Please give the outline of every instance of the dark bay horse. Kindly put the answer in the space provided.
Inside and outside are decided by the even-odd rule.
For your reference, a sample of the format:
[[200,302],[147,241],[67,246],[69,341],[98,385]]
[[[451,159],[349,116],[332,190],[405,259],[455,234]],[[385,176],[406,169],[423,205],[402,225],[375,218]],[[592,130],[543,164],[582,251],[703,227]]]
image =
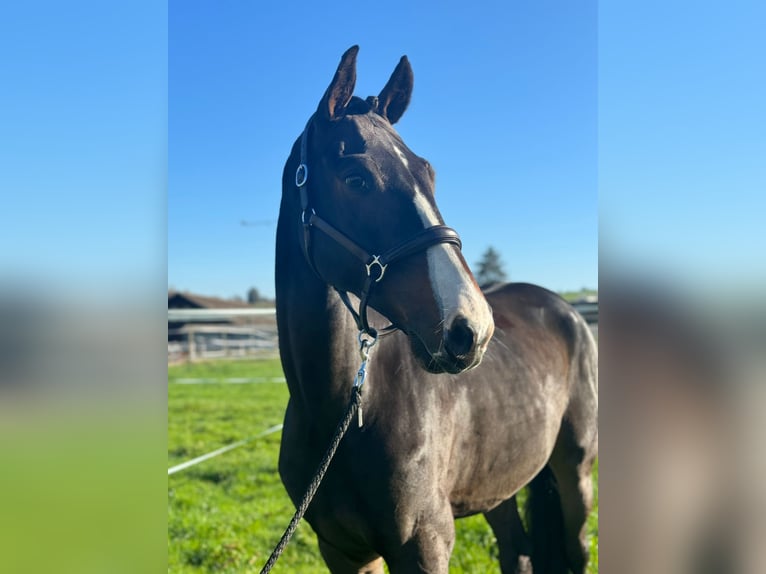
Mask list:
[[[530,284],[506,284],[481,293],[462,255],[456,233],[445,226],[434,200],[434,173],[428,162],[413,153],[392,128],[409,105],[414,75],[404,56],[379,96],[363,100],[354,96],[357,46],[344,53],[337,72],[286,162],[277,235],[276,286],[280,355],[290,391],[278,468],[287,491],[297,505],[348,403],[359,360],[356,337],[368,303],[374,325],[386,319],[399,329],[375,345],[363,394],[364,426],[351,425],[305,517],[316,532],[322,555],[332,573],[383,572],[383,559],[392,573],[417,572],[446,573],[455,537],[454,518],[483,512],[498,540],[502,572],[584,572],[588,555],[584,530],[592,498],[591,469],[597,450],[597,360],[595,343],[583,319],[556,294]],[[529,484],[528,532],[520,519],[514,494]],[[361,308],[356,319],[338,295]]]

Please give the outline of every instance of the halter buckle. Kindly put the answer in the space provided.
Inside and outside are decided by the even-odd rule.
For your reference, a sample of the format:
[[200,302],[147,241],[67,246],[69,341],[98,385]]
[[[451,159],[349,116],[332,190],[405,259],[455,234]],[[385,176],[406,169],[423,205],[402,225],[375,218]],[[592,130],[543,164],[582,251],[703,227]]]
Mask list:
[[296,171],[295,182],[297,187],[302,187],[306,184],[308,173],[308,166],[304,163],[300,163]]
[[376,265],[380,268],[380,273],[378,277],[373,280],[377,283],[381,281],[384,275],[387,268],[388,264],[383,265],[380,261],[380,255],[374,255],[372,261],[366,264],[365,265],[368,277],[373,276],[371,271],[373,266]]
[[311,224],[311,217],[316,215],[315,209],[311,208],[310,209],[306,209],[301,212],[301,221],[304,226],[307,226]]

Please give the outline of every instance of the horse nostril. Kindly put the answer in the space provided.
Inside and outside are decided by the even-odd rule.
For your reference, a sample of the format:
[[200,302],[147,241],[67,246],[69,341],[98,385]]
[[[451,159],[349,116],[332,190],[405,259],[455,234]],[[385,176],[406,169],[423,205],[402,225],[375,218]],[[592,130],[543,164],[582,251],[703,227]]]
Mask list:
[[454,357],[460,359],[464,358],[470,354],[473,349],[475,340],[475,334],[465,317],[459,317],[453,321],[451,326],[445,335],[445,349]]

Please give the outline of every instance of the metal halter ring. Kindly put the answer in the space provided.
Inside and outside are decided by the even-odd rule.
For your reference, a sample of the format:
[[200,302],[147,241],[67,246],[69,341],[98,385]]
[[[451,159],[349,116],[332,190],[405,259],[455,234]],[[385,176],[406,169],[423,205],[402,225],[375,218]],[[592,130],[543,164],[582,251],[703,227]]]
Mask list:
[[308,173],[308,168],[305,163],[301,163],[298,167],[296,171],[295,182],[297,187],[301,187],[306,184]]
[[307,209],[301,212],[301,222],[305,225],[309,225],[311,216],[315,216],[316,214],[315,210],[312,207],[311,209]]
[[363,360],[367,360],[369,353],[371,349],[377,342],[378,338],[377,333],[374,334],[367,331],[360,331],[358,335],[358,339],[360,346],[360,353]]
[[374,255],[372,261],[366,264],[365,265],[368,277],[371,277],[371,270],[373,265],[377,265],[380,269],[380,273],[378,277],[374,280],[376,283],[381,281],[385,273],[388,264],[384,265],[379,261],[380,255]]

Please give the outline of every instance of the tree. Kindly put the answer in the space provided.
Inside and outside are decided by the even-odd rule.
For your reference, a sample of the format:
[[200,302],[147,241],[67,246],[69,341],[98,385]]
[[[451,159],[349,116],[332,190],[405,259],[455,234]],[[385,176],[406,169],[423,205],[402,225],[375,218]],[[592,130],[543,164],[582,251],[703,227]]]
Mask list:
[[503,268],[503,264],[497,251],[491,245],[483,254],[481,260],[477,263],[476,270],[476,278],[479,285],[483,287],[498,282],[503,282],[507,280],[507,276]]
[[254,304],[260,301],[261,297],[259,291],[254,286],[248,290],[247,295],[247,300],[249,304]]

